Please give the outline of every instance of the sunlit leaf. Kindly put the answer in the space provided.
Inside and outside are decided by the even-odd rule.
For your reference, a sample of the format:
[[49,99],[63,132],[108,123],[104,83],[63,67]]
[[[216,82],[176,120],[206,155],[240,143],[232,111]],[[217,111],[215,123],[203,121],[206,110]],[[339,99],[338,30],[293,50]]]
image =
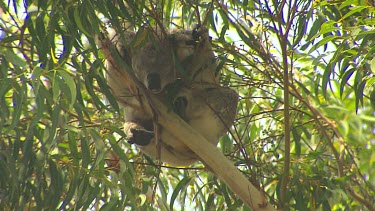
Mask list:
[[312,47],[308,53],[309,54],[310,54],[314,51],[321,47],[321,46],[325,45],[330,42],[337,38],[336,36],[328,36],[326,37],[321,40],[315,45]]
[[170,204],[170,209],[173,210],[174,204],[175,201],[179,193],[183,191],[184,187],[185,189],[188,184],[189,184],[192,179],[191,177],[186,177],[184,178],[178,183],[173,192],[171,197]]
[[81,15],[80,13],[83,11],[80,11],[79,7],[76,7],[74,10],[74,18],[75,22],[80,30],[87,36],[91,36],[91,35],[86,29],[82,22]]
[[371,66],[371,70],[375,75],[375,59],[374,57],[371,61],[370,66],[371,64],[370,68]]
[[62,70],[61,69],[58,73],[62,78],[62,79],[68,87],[69,89],[70,96],[69,109],[72,109],[74,104],[76,101],[77,92],[75,91],[77,90],[75,84],[74,80],[66,71]]
[[349,85],[348,82],[351,77],[355,71],[355,69],[353,68],[348,70],[343,74],[342,78],[341,76],[340,87],[340,94],[341,98],[344,91],[344,87],[348,85]]
[[351,16],[356,13],[360,12],[365,9],[370,7],[366,6],[357,6],[355,7],[350,9],[350,11],[344,15],[341,19],[343,20]]

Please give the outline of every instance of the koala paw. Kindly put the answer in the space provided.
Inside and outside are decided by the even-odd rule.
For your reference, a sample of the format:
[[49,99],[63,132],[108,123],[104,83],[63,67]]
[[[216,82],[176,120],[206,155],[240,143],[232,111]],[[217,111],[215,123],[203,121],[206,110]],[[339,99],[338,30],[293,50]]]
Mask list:
[[132,136],[127,140],[129,144],[136,144],[141,146],[145,146],[149,144],[154,136],[154,132],[141,129],[131,128],[130,131],[132,134]]
[[198,24],[196,24],[193,28],[192,33],[193,34],[191,34],[194,41],[198,41],[207,36],[208,38],[208,29],[205,27]]
[[199,24],[196,24],[193,28],[192,32],[192,36],[193,40],[198,41],[202,34],[201,27]]

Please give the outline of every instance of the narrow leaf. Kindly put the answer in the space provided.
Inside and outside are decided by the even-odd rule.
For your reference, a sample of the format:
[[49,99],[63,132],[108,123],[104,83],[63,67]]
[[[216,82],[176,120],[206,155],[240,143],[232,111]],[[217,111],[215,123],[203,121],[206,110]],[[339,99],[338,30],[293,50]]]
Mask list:
[[180,192],[189,184],[192,179],[191,177],[186,177],[184,178],[178,183],[173,192],[171,197],[170,204],[170,210],[173,210],[173,206],[176,199],[179,193]]
[[70,95],[70,99],[68,99],[70,103],[69,104],[69,110],[71,110],[72,109],[74,104],[76,101],[77,91],[76,86],[74,80],[71,75],[70,75],[64,70],[60,70],[58,73],[62,78],[66,85],[68,86]]

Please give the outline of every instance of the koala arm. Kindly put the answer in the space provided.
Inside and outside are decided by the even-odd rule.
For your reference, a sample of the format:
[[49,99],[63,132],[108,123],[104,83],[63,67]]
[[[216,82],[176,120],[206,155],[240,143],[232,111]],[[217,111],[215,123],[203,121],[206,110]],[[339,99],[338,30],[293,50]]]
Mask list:
[[209,86],[211,87],[205,87],[190,89],[183,89],[178,97],[179,98],[186,97],[187,104],[185,114],[185,121],[206,138],[209,142],[215,146],[218,142],[220,137],[224,135],[232,126],[235,118],[238,101],[238,95],[236,91],[225,87]]
[[130,66],[131,54],[127,47],[134,35],[134,33],[125,31],[120,34],[113,32],[109,38],[105,37],[96,37],[96,42],[99,48],[106,58],[106,70],[107,80],[110,87],[115,98],[121,106],[121,107],[125,109],[125,117],[127,121],[124,125],[124,131],[128,142],[132,144],[134,143],[141,146],[149,144],[154,136],[151,116],[147,115],[146,109],[150,109],[148,104],[144,104],[144,97],[139,92],[139,90],[134,81],[131,80],[128,74],[128,70]]
[[127,100],[121,98],[131,97],[138,94],[138,90],[136,84],[130,78],[128,74],[128,70],[129,64],[126,59],[124,53],[123,49],[127,49],[123,45],[118,34],[113,31],[109,37],[105,34],[95,37],[95,41],[99,49],[104,55],[106,59],[105,65],[106,67],[106,73],[109,86],[110,86],[115,97],[120,103]]
[[217,65],[215,56],[212,48],[211,41],[207,28],[202,26],[196,26],[192,32],[192,37],[197,40],[193,55],[192,61],[192,65],[188,71],[192,77],[192,83],[206,83],[214,85],[219,85],[220,75],[217,71]]

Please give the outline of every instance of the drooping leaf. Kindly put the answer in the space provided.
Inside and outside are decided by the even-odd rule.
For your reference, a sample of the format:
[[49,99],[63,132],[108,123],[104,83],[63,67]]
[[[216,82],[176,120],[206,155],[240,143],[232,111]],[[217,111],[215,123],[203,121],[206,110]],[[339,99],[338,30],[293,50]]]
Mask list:
[[187,185],[191,182],[192,178],[190,177],[186,177],[184,178],[178,183],[173,192],[170,200],[170,209],[173,210],[174,204],[175,201],[179,193],[182,192],[184,188],[186,188]]

